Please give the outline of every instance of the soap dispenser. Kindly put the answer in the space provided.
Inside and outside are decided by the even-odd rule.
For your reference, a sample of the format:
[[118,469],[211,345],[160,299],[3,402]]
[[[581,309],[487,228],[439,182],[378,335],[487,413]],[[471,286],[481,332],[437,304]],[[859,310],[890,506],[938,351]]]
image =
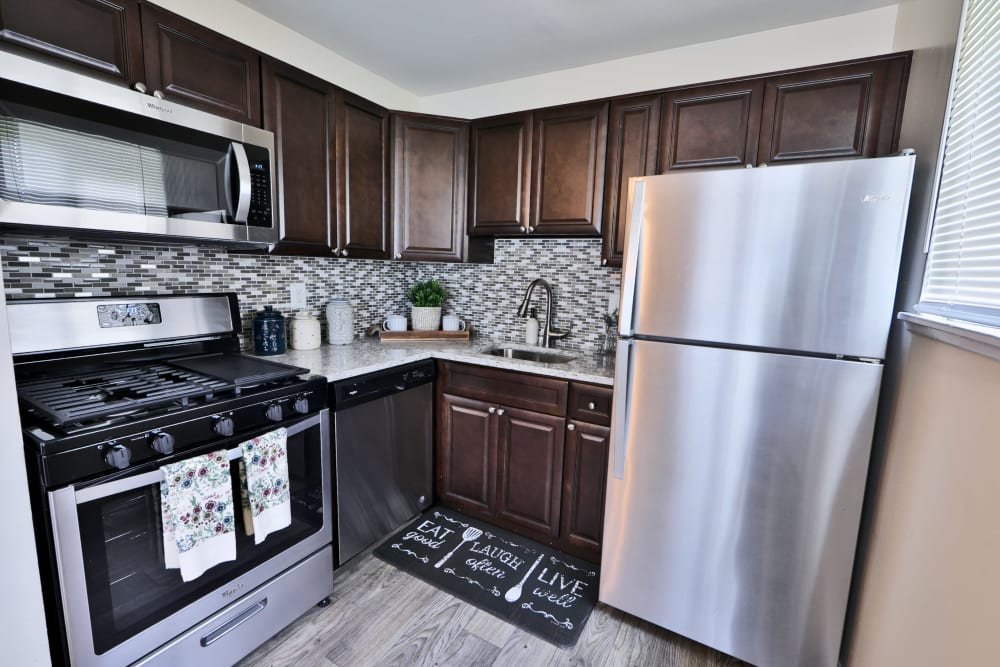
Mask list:
[[530,309],[530,314],[525,323],[525,343],[528,345],[538,345],[538,339],[539,325],[537,317],[537,311],[534,307]]

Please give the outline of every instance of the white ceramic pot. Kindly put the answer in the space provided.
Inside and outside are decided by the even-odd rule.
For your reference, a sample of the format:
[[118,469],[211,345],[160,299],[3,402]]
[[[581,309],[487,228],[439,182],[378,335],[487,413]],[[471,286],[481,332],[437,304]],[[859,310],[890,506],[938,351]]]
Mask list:
[[412,329],[418,331],[424,331],[437,330],[440,328],[441,314],[441,307],[421,307],[413,306],[411,314]]
[[318,348],[321,343],[320,324],[319,320],[307,313],[297,313],[290,319],[289,334],[289,344],[293,349],[304,350]]
[[346,299],[335,296],[326,307],[326,314],[328,326],[328,339],[331,344],[351,344],[354,339],[354,320],[353,309]]

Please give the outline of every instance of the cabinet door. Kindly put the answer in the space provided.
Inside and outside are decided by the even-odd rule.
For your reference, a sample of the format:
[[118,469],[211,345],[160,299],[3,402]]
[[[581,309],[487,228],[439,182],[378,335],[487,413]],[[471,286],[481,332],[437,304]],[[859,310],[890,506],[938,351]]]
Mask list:
[[603,530],[604,508],[610,434],[610,428],[571,420],[567,426],[562,498],[561,539],[565,550],[595,562],[600,561],[601,539]]
[[661,115],[661,95],[652,95],[611,101],[606,172],[604,220],[603,265],[621,267],[625,241],[626,214],[629,178],[655,174]]
[[390,236],[388,172],[389,164],[389,114],[387,110],[352,94],[343,93],[339,95],[337,117],[337,179],[338,233],[341,256],[377,259],[388,259],[391,253]]
[[760,124],[764,85],[761,79],[679,89],[664,94],[659,157],[659,173],[677,169],[751,165],[756,157]]
[[758,159],[759,163],[775,163],[819,159],[882,156],[896,151],[905,81],[909,65],[909,56],[903,55],[767,78],[764,98],[764,108]]
[[436,446],[436,495],[441,503],[467,513],[489,518],[494,515],[496,491],[496,463],[497,421],[489,411],[491,407],[496,409],[495,404],[442,393],[439,401]]
[[489,236],[499,234],[519,234],[527,232],[531,147],[531,113],[516,113],[473,121],[470,127],[470,149],[468,233],[472,236]]
[[518,532],[543,541],[550,541],[558,536],[565,433],[565,418],[512,408],[499,408],[499,417],[496,522]]
[[275,157],[278,201],[277,208],[280,221],[280,238],[272,252],[283,254],[331,255],[336,242],[335,236],[333,199],[334,187],[334,156],[335,90],[332,85],[280,62],[267,59],[263,62],[264,111],[264,127],[275,134]]
[[261,126],[260,82],[260,58],[257,52],[246,46],[169,12],[144,3],[141,13],[146,80],[149,90],[161,90],[168,99],[251,125]]
[[143,77],[142,45],[138,1],[134,0],[0,0],[0,40],[84,68],[89,73],[98,72],[124,81],[129,84]]
[[537,234],[588,235],[600,235],[603,200],[608,114],[608,102],[599,102],[538,111],[534,114],[532,156],[532,182],[530,231]]
[[466,188],[465,183],[468,133],[468,122],[408,114],[393,114],[393,217],[394,257],[398,259],[461,262],[464,254]]

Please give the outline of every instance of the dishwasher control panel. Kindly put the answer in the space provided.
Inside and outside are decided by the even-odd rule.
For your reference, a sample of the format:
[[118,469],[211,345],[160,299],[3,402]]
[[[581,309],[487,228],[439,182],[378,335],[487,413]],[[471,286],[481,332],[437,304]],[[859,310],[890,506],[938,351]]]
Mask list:
[[340,410],[432,382],[435,374],[435,368],[432,361],[425,361],[331,383],[335,410]]

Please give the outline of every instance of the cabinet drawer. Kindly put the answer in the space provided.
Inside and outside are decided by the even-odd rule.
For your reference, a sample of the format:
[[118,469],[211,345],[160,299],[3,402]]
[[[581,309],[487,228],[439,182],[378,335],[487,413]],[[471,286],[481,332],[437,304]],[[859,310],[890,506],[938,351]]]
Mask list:
[[569,391],[568,418],[610,427],[613,392],[612,388],[595,385],[583,384],[574,382],[570,384]]
[[441,391],[478,399],[512,407],[526,409],[557,416],[565,416],[569,383],[563,380],[473,365],[444,363],[441,370]]

